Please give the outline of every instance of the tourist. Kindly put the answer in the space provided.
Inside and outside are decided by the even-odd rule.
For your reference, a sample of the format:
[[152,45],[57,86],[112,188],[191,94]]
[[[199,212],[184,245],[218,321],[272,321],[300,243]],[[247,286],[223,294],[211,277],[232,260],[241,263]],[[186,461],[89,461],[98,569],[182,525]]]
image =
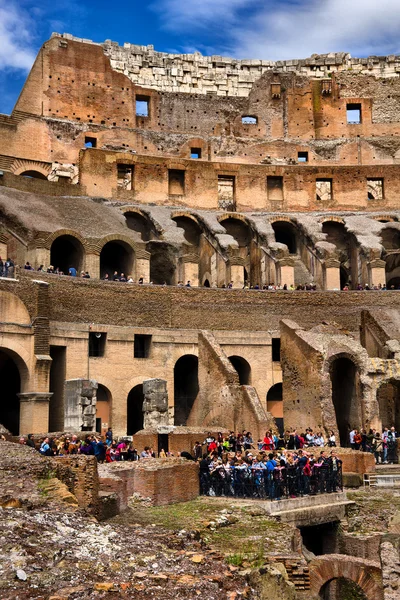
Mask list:
[[107,446],[111,446],[113,439],[113,434],[111,426],[110,428],[109,426],[105,435],[106,441]]
[[33,448],[36,448],[33,436],[33,434],[28,434],[27,438],[26,445]]
[[47,456],[51,456],[52,452],[51,453],[51,448],[49,442],[49,438],[47,437],[45,437],[42,443],[41,443],[39,451],[41,455]]
[[75,267],[71,266],[70,266],[68,270],[68,275],[72,277],[76,277],[77,275],[77,271]]
[[30,262],[27,261],[24,266],[24,269],[27,270],[34,270],[32,266],[31,267]]

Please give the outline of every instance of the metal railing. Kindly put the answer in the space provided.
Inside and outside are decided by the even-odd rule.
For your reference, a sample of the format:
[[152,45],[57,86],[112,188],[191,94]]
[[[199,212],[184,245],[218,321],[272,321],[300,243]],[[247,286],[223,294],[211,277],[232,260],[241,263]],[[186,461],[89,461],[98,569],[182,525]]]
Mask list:
[[329,465],[314,465],[311,469],[311,474],[305,475],[302,468],[294,466],[278,467],[271,471],[249,466],[237,466],[221,465],[213,469],[200,468],[200,495],[217,496],[278,500],[284,498],[291,498],[342,491],[343,487],[342,480],[342,471],[340,466],[335,470]]

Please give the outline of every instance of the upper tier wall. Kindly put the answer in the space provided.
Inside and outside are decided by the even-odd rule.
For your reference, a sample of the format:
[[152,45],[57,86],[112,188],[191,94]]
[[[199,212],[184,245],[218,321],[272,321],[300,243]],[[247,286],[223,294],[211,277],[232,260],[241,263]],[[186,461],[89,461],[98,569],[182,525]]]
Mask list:
[[[128,76],[133,83],[145,87],[167,92],[181,92],[201,94],[213,93],[217,95],[247,97],[255,81],[266,71],[291,72],[310,77],[328,77],[332,72],[349,71],[382,77],[398,76],[400,72],[400,56],[372,56],[365,58],[353,58],[347,53],[332,53],[324,55],[314,55],[306,59],[279,61],[257,60],[240,60],[219,56],[204,56],[197,52],[193,54],[173,54],[155,51],[153,45],[143,46],[125,43],[123,47],[107,39],[102,45],[106,55],[110,58],[111,67]],[[53,33],[53,36],[86,43],[94,43],[90,40],[75,37],[70,34]]]

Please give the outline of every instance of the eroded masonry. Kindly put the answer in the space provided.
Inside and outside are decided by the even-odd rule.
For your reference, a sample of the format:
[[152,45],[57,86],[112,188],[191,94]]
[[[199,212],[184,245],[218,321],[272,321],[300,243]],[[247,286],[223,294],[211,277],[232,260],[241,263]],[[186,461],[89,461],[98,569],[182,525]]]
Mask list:
[[[219,56],[175,55],[157,52],[150,46],[100,44],[56,33],[42,46],[11,116],[0,115],[0,255],[15,265],[1,282],[1,373],[5,388],[0,409],[0,423],[13,434],[71,430],[113,430],[116,435],[131,435],[142,429],[177,426],[247,429],[258,437],[269,427],[310,427],[327,432],[332,430],[345,446],[351,427],[400,427],[399,373],[400,323],[398,314],[400,274],[400,58],[395,56],[355,59],[344,53],[283,62],[235,60]],[[72,267],[79,277],[66,276]]]

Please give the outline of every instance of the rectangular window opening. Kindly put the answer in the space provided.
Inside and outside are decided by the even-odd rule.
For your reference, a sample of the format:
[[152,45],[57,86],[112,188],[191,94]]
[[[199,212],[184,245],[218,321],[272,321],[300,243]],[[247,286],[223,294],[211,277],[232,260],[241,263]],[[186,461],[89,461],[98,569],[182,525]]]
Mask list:
[[104,332],[89,332],[89,357],[103,357],[105,353],[106,340],[107,334]]
[[361,104],[359,103],[352,103],[346,105],[347,123],[350,124],[360,124],[361,122]]
[[146,96],[136,96],[136,116],[145,117],[149,117],[149,113],[150,97]]
[[88,148],[96,148],[97,144],[97,139],[94,137],[85,136],[85,147]]
[[132,190],[133,177],[133,173],[134,167],[133,165],[119,163],[117,166],[117,187],[127,190]]
[[301,163],[307,163],[308,161],[308,152],[304,151],[302,152],[298,152],[298,162]]
[[267,176],[267,190],[268,200],[279,201],[283,200],[283,176]]
[[200,159],[202,156],[202,152],[201,148],[191,148],[191,158],[194,159]]
[[367,188],[368,200],[384,200],[384,182],[383,178],[367,178]]
[[185,191],[185,171],[181,170],[170,169],[168,172],[168,191],[169,195],[184,195]]
[[316,199],[319,201],[328,201],[332,199],[332,179],[316,179]]
[[280,362],[280,354],[281,342],[280,338],[272,338],[272,361],[275,362]]
[[134,336],[134,358],[149,358],[151,345],[152,335],[136,334]]
[[223,210],[234,211],[236,210],[235,197],[235,176],[218,175],[218,207]]

